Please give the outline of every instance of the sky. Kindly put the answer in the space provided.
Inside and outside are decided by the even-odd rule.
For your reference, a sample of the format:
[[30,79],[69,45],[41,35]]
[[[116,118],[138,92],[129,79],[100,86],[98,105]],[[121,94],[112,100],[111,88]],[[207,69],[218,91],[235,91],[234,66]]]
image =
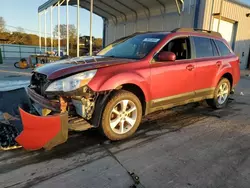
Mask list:
[[[27,33],[39,34],[38,20],[38,16],[37,11],[39,6],[46,2],[48,0],[1,0],[0,9],[0,15],[6,21],[7,29],[13,31],[17,30],[11,26],[17,27],[23,27]],[[89,11],[84,9],[80,9],[80,31],[81,35],[89,35]],[[97,38],[101,38],[103,31],[103,21],[101,17],[94,15],[93,18],[93,36]],[[77,9],[74,7],[70,7],[69,10],[70,14],[69,15],[70,24],[76,25],[77,17]],[[61,24],[66,24],[66,11],[65,7],[61,7]],[[47,16],[47,33],[50,33],[50,11],[48,11]],[[53,21],[54,27],[57,23],[57,7],[53,11]],[[44,16],[42,16],[42,32],[44,35]]]
[[[38,30],[38,16],[37,11],[38,7],[48,0],[1,0],[0,9],[0,16],[4,17],[8,30],[15,31],[16,29],[11,26],[24,28],[26,32],[35,34],[39,34]],[[80,31],[81,35],[89,35],[89,11],[82,9],[80,11]],[[103,23],[102,18],[94,14],[93,21],[93,37],[102,37],[103,29]],[[76,24],[77,11],[75,7],[69,7],[70,15],[70,24]],[[61,24],[66,24],[66,12],[65,7],[61,7]],[[53,24],[56,25],[57,23],[57,9],[55,8],[53,12]],[[47,16],[47,33],[50,33],[50,14],[48,11]],[[250,5],[250,0],[237,0],[242,2]],[[44,16],[42,19],[42,32],[44,36]]]
[[250,5],[250,0],[237,0],[248,5]]

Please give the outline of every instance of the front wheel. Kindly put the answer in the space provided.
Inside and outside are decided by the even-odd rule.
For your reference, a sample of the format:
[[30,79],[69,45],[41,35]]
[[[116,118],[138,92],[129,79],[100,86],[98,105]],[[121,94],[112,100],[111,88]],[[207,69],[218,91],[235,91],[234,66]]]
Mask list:
[[123,90],[119,90],[121,91],[116,92],[111,99],[107,103],[102,116],[101,129],[105,136],[109,138],[111,140],[121,140],[129,137],[134,134],[134,133],[137,129],[141,121],[142,115],[142,106],[140,101],[137,96],[130,92]]
[[207,103],[211,106],[216,109],[219,109],[225,107],[227,104],[231,89],[231,85],[228,79],[226,78],[222,78],[217,86],[215,90],[214,97],[215,98],[207,100]]

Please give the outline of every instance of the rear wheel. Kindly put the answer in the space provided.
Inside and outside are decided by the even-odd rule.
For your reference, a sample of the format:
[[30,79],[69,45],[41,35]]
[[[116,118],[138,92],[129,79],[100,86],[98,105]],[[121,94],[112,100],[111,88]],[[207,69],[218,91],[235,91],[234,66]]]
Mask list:
[[207,103],[214,108],[219,109],[225,107],[227,104],[231,89],[231,85],[228,79],[226,78],[222,78],[217,86],[215,90],[214,97],[215,98],[207,100]]
[[130,137],[137,129],[141,121],[142,115],[142,108],[141,103],[137,96],[130,92],[123,90],[121,90],[114,94],[112,98],[107,103],[103,113],[101,127],[100,127],[105,136],[109,138],[111,140],[121,140]]

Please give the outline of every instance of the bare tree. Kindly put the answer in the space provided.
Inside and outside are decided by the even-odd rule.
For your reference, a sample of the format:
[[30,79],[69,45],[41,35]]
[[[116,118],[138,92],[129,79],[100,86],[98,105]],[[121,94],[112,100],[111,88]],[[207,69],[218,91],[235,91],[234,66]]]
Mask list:
[[13,32],[11,35],[11,37],[9,43],[12,44],[23,44],[25,39],[25,35],[24,35],[20,32]]
[[[70,49],[70,53],[72,56],[76,56],[76,51],[75,47],[76,45],[77,31],[75,25],[71,24],[69,26],[69,39]],[[66,44],[67,34],[67,26],[66,24],[62,24],[61,26],[60,24],[60,36],[62,43],[61,41],[61,45],[63,42],[66,46],[65,42]],[[55,38],[58,37],[58,25],[56,25],[54,29],[54,33],[53,33]],[[55,42],[57,42],[56,40]]]
[[[60,38],[62,39],[66,39],[67,37],[67,26],[66,24],[62,24],[61,26],[60,24]],[[70,40],[76,38],[76,34],[77,32],[75,25],[71,24],[69,26],[69,36]],[[59,36],[57,36],[58,34],[58,25],[56,25],[54,29],[54,36],[57,37]]]
[[20,27],[18,27],[17,26],[16,31],[20,33],[25,33],[25,32],[24,28]]
[[3,17],[0,17],[0,32],[4,32],[5,30],[5,21]]
[[95,45],[97,49],[101,49],[103,44],[103,42],[102,38],[96,38],[94,41]]

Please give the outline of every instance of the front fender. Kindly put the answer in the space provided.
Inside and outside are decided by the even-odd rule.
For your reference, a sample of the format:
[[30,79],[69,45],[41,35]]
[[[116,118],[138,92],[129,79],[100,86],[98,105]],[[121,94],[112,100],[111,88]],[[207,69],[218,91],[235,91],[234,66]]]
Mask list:
[[[89,85],[89,87],[93,90],[97,92],[112,90],[117,88],[122,85],[127,84],[132,84],[136,85],[141,88],[145,96],[146,101],[149,101],[150,97],[150,93],[148,81],[144,78],[138,74],[134,72],[123,72],[125,73],[120,73],[116,74],[111,77],[109,77],[106,79],[101,80],[97,78],[97,80],[92,80]],[[100,84],[93,83],[96,82],[96,81],[100,83]]]

